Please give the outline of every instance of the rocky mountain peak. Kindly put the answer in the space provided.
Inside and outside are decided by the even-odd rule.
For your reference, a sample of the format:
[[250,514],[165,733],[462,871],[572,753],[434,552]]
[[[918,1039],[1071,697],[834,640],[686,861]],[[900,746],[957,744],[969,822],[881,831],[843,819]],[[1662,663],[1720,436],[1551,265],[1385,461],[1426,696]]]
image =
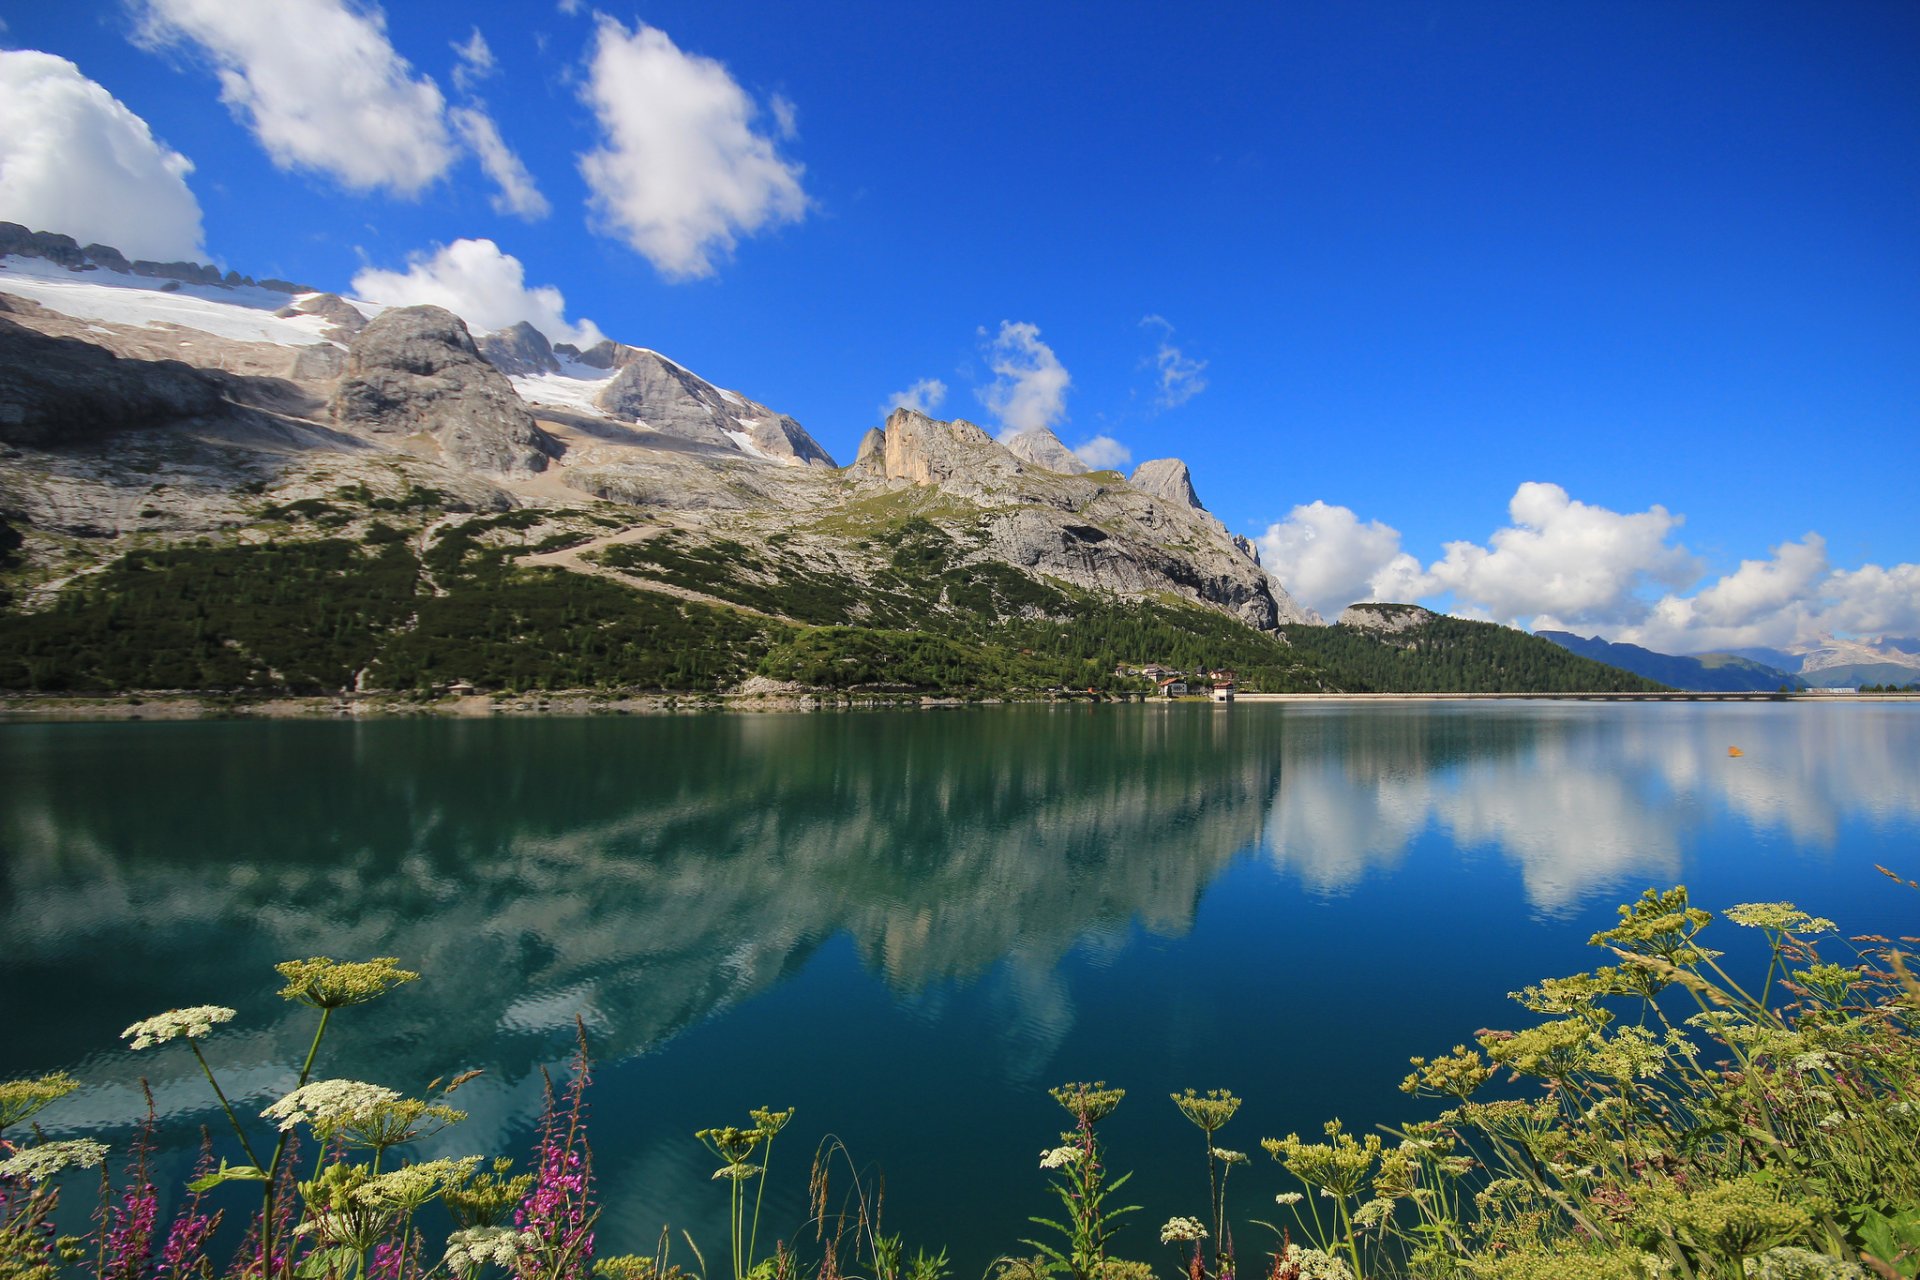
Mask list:
[[915,410],[901,407],[891,412],[882,430],[883,476],[890,480],[903,480],[913,484],[949,486],[964,491],[976,489],[995,478],[1018,474],[1022,464],[978,426],[962,419],[939,421]]
[[514,476],[542,471],[559,446],[540,430],[505,376],[483,358],[463,321],[448,310],[431,305],[389,309],[367,324],[348,347],[346,369],[331,402],[333,417],[340,426],[376,434],[427,434],[437,441],[448,457],[475,471]]
[[335,293],[315,293],[303,297],[274,313],[283,318],[301,315],[318,315],[329,323],[322,335],[330,340],[345,343],[366,327],[368,320],[359,310]]
[[476,342],[479,351],[496,369],[509,376],[526,376],[559,371],[560,365],[552,347],[543,333],[527,321],[521,321],[512,326],[483,335]]
[[1203,506],[1192,483],[1190,470],[1185,462],[1176,458],[1147,460],[1138,465],[1128,480],[1131,486],[1168,501],[1203,510]]
[[645,425],[662,434],[719,449],[745,453],[790,465],[835,467],[833,460],[795,420],[731,392],[717,388],[669,359],[649,350],[628,347],[606,354],[600,348],[617,344],[603,344],[582,355],[605,354],[619,370],[595,398],[595,404],[608,415]]
[[1063,444],[1051,430],[1043,427],[1014,434],[1005,438],[1001,442],[1006,449],[1025,462],[1062,474],[1085,474],[1092,469]]

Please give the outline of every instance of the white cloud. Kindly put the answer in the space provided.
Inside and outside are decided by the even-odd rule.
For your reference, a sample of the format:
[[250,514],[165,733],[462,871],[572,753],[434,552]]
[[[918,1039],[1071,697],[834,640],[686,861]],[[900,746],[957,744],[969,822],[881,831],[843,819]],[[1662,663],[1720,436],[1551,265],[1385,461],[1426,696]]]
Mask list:
[[526,320],[550,339],[588,347],[605,337],[591,320],[567,321],[562,292],[553,286],[526,287],[523,263],[486,239],[460,239],[428,255],[414,254],[405,273],[367,267],[353,277],[354,293],[370,301],[393,306],[428,304],[442,306],[463,318],[475,334],[501,329]]
[[249,126],[277,166],[326,173],[357,192],[384,188],[402,196],[413,197],[445,173],[458,155],[444,115],[445,99],[431,78],[419,76],[387,39],[384,15],[377,7],[355,8],[340,0],[143,0],[142,38],[152,45],[192,42],[214,61],[224,103]]
[[1446,557],[1428,567],[1434,590],[1450,590],[1464,603],[1478,605],[1496,620],[1513,621],[1544,614],[1569,624],[1621,623],[1643,617],[1648,608],[1640,592],[1648,583],[1681,589],[1698,579],[1701,565],[1691,553],[1666,541],[1684,520],[1657,504],[1640,513],[1623,514],[1574,500],[1557,484],[1528,482],[1519,485],[1508,507],[1513,524],[1494,533],[1485,547],[1466,540],[1446,543]]
[[489,201],[496,212],[516,216],[530,222],[545,218],[551,211],[551,206],[516,153],[507,146],[490,116],[476,107],[463,106],[450,111],[449,119],[499,190]]
[[620,21],[602,15],[581,94],[594,111],[605,134],[601,146],[579,158],[596,216],[669,278],[688,279],[713,275],[715,254],[731,252],[739,238],[770,225],[802,220],[810,204],[801,184],[802,167],[780,155],[771,139],[753,128],[760,109],[719,61],[682,52],[663,31],[641,24],[631,33]]
[[948,390],[947,385],[939,379],[927,378],[918,381],[906,389],[891,394],[881,406],[879,412],[884,416],[890,414],[895,408],[904,407],[923,414],[929,414],[943,402]]
[[1362,523],[1351,509],[1317,501],[1294,507],[1285,520],[1272,525],[1257,541],[1264,565],[1283,583],[1289,593],[1330,619],[1350,603],[1367,600],[1408,602],[1433,590],[1414,557],[1402,551],[1400,532],[1377,520]]
[[987,344],[987,360],[997,380],[976,392],[984,405],[998,417],[1004,430],[1016,432],[1048,428],[1065,417],[1065,396],[1072,379],[1051,348],[1040,339],[1038,327],[1030,323],[1002,321],[998,333]]
[[65,59],[38,51],[0,51],[0,219],[117,247],[130,257],[170,260],[204,258],[201,208],[185,181],[192,162],[155,139],[147,123]]
[[498,67],[491,49],[479,28],[475,25],[468,40],[451,44],[458,58],[451,77],[456,89],[463,93],[471,93],[477,85],[493,75]]
[[1829,630],[1857,634],[1920,636],[1920,564],[1902,563],[1889,568],[1868,564],[1855,571],[1836,571],[1827,581],[1822,592],[1832,603],[1823,620]]
[[1160,382],[1156,403],[1163,408],[1175,408],[1186,403],[1205,390],[1208,384],[1204,374],[1208,362],[1187,357],[1180,348],[1170,342],[1174,329],[1172,324],[1159,315],[1148,315],[1141,320],[1142,327],[1157,327],[1162,331],[1154,360]]
[[773,94],[769,100],[769,107],[774,118],[777,132],[781,140],[791,140],[797,137],[798,132],[797,117],[797,107],[791,100],[780,94]]
[[1670,594],[1656,602],[1643,620],[1608,637],[1665,652],[1696,653],[1732,648],[1789,646],[1828,635],[1909,635],[1920,631],[1920,564],[1896,564],[1890,568],[1868,563],[1855,570],[1830,570],[1823,538],[1810,532],[1800,540],[1781,543],[1766,560],[1744,560],[1737,569],[1688,598]]
[[1096,470],[1119,469],[1131,462],[1131,452],[1125,445],[1110,436],[1097,435],[1073,448],[1072,452],[1090,467]]

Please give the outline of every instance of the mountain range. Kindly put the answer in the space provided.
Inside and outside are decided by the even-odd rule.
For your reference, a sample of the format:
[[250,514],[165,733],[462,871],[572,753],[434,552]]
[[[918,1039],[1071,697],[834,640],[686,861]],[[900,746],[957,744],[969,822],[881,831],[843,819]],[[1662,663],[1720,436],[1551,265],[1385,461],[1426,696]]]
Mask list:
[[1423,615],[1412,630],[1323,623],[1203,506],[1186,462],[1156,458],[1126,474],[1090,468],[1045,429],[995,438],[974,424],[896,409],[841,467],[793,417],[705,380],[656,350],[617,342],[567,346],[526,323],[476,335],[452,312],[433,306],[390,307],[193,264],[132,263],[110,248],[0,223],[0,688],[49,690],[204,689],[308,692],[476,687],[829,688],[1008,690],[1115,686],[1117,661],[1232,665],[1255,687],[1315,689],[1421,687],[1647,688],[1647,683],[1508,629]]

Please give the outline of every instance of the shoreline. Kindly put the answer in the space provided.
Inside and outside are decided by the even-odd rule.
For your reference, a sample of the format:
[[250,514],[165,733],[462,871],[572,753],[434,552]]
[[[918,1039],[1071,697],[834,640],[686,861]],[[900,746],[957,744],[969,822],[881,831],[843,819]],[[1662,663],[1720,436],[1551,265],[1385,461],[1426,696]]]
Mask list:
[[[100,695],[0,694],[0,723],[172,721],[230,719],[310,720],[453,719],[538,716],[676,715],[724,712],[793,713],[857,710],[943,709],[1024,704],[1132,703],[1174,705],[1208,704],[1204,698],[1163,699],[1139,695],[992,697],[875,693],[851,695],[801,690],[761,691],[730,694],[615,694],[586,690],[514,695],[467,694],[428,698],[400,695],[246,697],[180,693]],[[1784,694],[1773,692],[1573,693],[1459,693],[1238,693],[1235,702],[1254,704],[1392,703],[1526,701],[1645,703],[1699,702],[1820,704],[1920,702],[1916,693]]]

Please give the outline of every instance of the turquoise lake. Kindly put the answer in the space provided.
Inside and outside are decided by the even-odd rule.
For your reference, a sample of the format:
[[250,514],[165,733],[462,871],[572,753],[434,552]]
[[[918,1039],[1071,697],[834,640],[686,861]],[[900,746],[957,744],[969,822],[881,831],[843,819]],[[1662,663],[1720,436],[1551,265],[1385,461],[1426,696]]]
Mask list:
[[[600,1252],[651,1251],[663,1223],[690,1230],[722,1273],[725,1189],[692,1132],[767,1105],[799,1109],[775,1156],[763,1237],[800,1234],[813,1146],[835,1134],[868,1176],[885,1176],[885,1225],[914,1245],[948,1245],[965,1280],[1052,1209],[1037,1156],[1064,1124],[1047,1086],[1100,1078],[1131,1091],[1106,1128],[1113,1167],[1138,1171],[1124,1198],[1144,1204],[1117,1251],[1157,1258],[1157,1224],[1207,1202],[1201,1139],[1166,1100],[1173,1090],[1228,1086],[1248,1102],[1217,1142],[1255,1155],[1231,1187],[1235,1217],[1264,1218],[1287,1181],[1257,1143],[1338,1116],[1355,1129],[1433,1113],[1396,1091],[1407,1060],[1527,1019],[1505,992],[1610,959],[1584,944],[1642,889],[1686,883],[1702,907],[1787,898],[1855,933],[1920,934],[1920,896],[1875,873],[1876,862],[1920,879],[1920,706],[1567,703],[1015,707],[941,711],[360,723],[228,722],[0,726],[0,1079],[67,1068],[87,1087],[41,1114],[50,1133],[125,1139],[150,1081],[177,1186],[213,1098],[180,1044],[137,1055],[119,1048],[125,1025],[174,1006],[225,1003],[240,1015],[206,1043],[209,1057],[251,1114],[291,1085],[312,1013],[278,1000],[274,961],[311,955],[396,955],[423,980],[337,1018],[317,1071],[418,1092],[437,1076],[484,1068],[456,1099],[472,1116],[420,1154],[527,1154],[543,1072],[563,1068],[581,1017],[597,1060],[591,1129],[603,1202]],[[1756,939],[1721,923],[1710,934],[1740,964]]]

